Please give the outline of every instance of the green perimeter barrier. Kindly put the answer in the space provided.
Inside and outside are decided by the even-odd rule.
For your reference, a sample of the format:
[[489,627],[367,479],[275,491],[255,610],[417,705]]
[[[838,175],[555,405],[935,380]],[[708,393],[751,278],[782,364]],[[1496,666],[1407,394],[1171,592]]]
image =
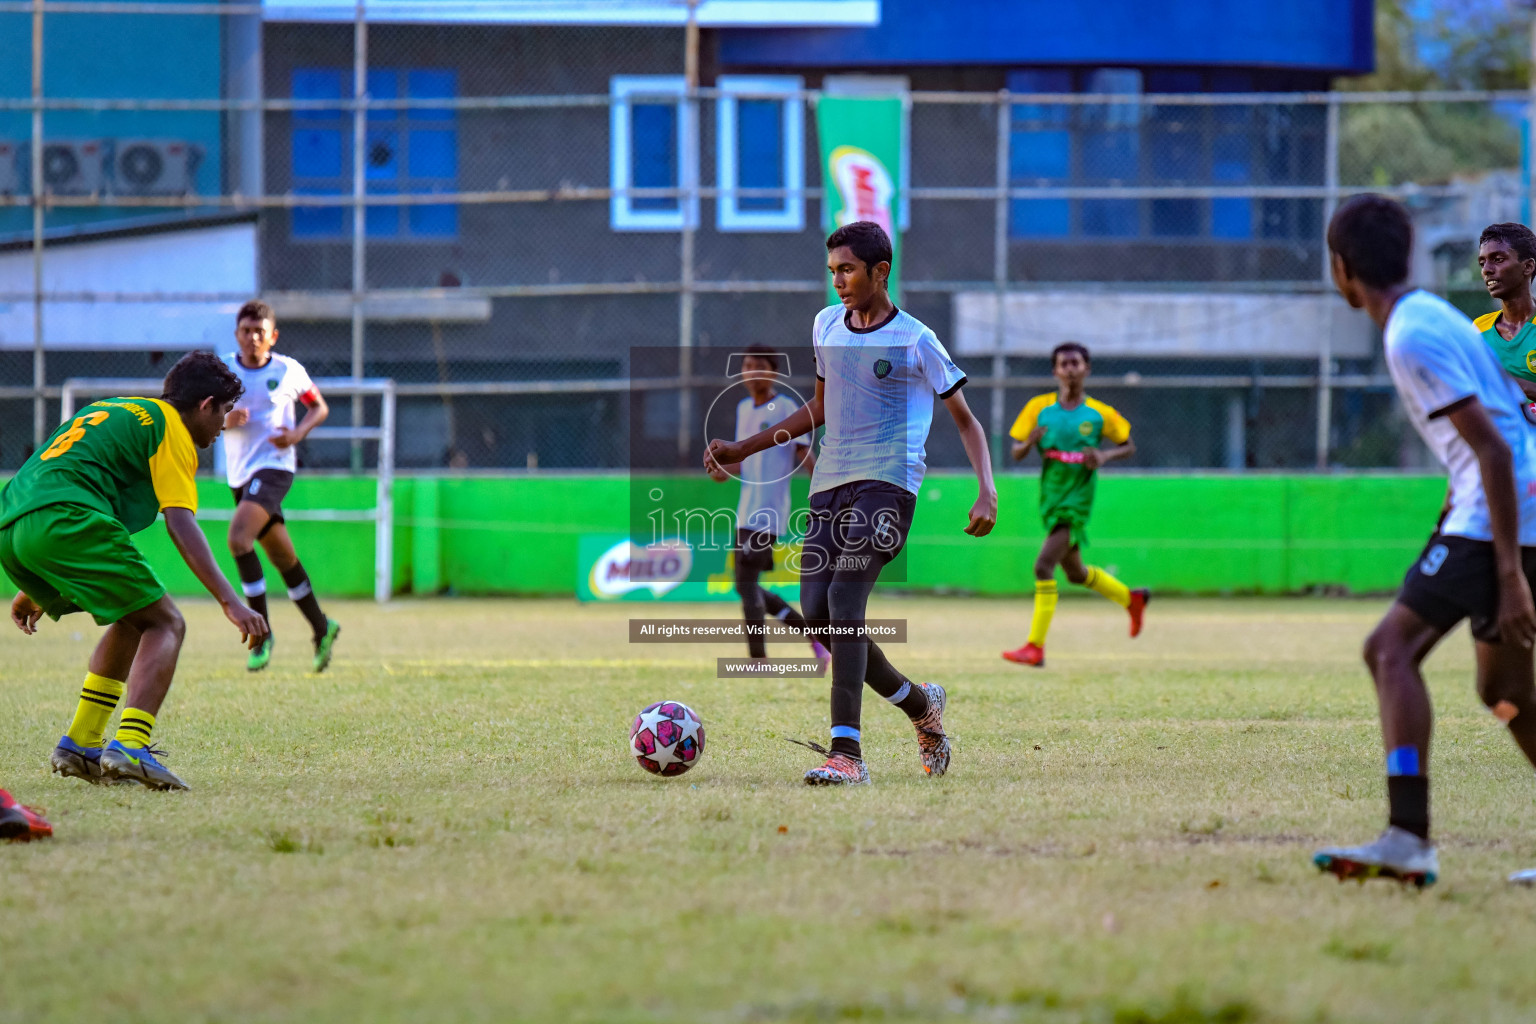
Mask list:
[[[1325,586],[1366,593],[1393,590],[1433,527],[1446,488],[1441,476],[1363,473],[1318,475],[1220,474],[1143,474],[1109,472],[1101,480],[1085,556],[1135,586],[1148,586],[1165,593],[1291,593]],[[624,534],[628,520],[629,482],[622,474],[397,477],[393,580],[397,592],[478,595],[573,595],[579,539],[584,534]],[[978,540],[963,533],[976,488],[971,474],[933,472],[923,485],[908,546],[906,589],[996,595],[1032,594],[1032,562],[1042,537],[1035,474],[1009,473],[999,478],[1000,520],[992,535]],[[318,592],[328,595],[365,597],[372,593],[375,526],[370,522],[295,521],[288,526]],[[376,486],[369,476],[300,475],[284,504],[287,509],[370,509]],[[173,594],[203,592],[158,523],[135,538]],[[203,527],[228,578],[237,579],[224,537],[227,523],[205,519]],[[229,509],[231,493],[221,480],[205,478],[198,482],[203,509]],[[804,505],[809,481],[799,476],[793,481],[796,507]],[[268,587],[276,597],[284,593],[281,579],[268,567]],[[721,504],[734,506],[736,488],[720,486]]]

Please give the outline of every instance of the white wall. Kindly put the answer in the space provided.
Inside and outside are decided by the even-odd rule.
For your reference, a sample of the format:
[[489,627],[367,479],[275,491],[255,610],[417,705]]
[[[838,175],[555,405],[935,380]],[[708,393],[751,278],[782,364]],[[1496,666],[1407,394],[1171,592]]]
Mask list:
[[[44,291],[127,295],[178,294],[182,296],[205,293],[230,297],[218,300],[45,302],[43,323],[47,348],[187,350],[194,348],[226,348],[232,343],[233,317],[242,301],[232,296],[256,296],[257,280],[255,222],[241,223],[53,245],[44,252]],[[17,297],[30,293],[34,279],[31,250],[0,252],[0,342],[0,349],[31,349],[33,345],[33,306],[30,299]]]
[[[1335,294],[1191,293],[1124,292],[1106,290],[1012,293],[1004,300],[1005,353],[1016,355],[1046,355],[1061,341],[1074,340],[1085,344],[1094,355],[1166,357],[1317,357],[1326,339],[1333,357],[1368,357],[1375,349],[1377,332],[1363,312],[1349,309]],[[955,353],[981,356],[995,352],[995,298],[992,292],[957,293],[954,302]]]

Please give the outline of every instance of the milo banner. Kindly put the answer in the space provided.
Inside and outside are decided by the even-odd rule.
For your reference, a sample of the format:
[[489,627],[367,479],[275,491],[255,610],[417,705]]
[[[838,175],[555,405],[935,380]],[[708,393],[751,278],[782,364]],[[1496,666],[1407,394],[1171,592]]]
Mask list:
[[[689,544],[675,539],[645,546],[618,535],[582,535],[578,540],[577,595],[581,601],[737,601],[731,551],[696,552]],[[775,545],[775,570],[760,577],[760,584],[793,603],[799,599],[799,579],[790,564],[798,557],[799,542]],[[695,558],[710,562],[704,578],[692,578]]]
[[[822,177],[826,189],[824,229],[829,233],[844,224],[864,220],[880,223],[892,240],[893,250],[890,290],[893,301],[898,301],[898,279],[900,240],[896,226],[901,145],[902,103],[900,97],[866,97],[822,96],[816,106]],[[835,304],[839,301],[829,282],[830,303]]]

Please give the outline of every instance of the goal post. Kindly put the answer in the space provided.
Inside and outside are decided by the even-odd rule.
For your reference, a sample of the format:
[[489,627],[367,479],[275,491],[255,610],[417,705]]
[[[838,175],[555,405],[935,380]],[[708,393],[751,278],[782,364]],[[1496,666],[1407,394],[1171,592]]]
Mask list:
[[[392,378],[315,378],[314,385],[327,397],[380,397],[380,412],[377,426],[322,426],[312,431],[307,438],[319,441],[378,442],[375,507],[371,509],[301,509],[284,512],[285,518],[295,521],[372,521],[375,525],[374,599],[383,604],[391,598],[392,584],[394,511],[392,493],[395,465],[396,431],[396,384]],[[62,421],[73,417],[77,404],[87,404],[101,397],[159,395],[164,381],[158,378],[69,378],[61,387]],[[233,511],[218,509],[202,514],[201,518],[218,521],[231,519]]]

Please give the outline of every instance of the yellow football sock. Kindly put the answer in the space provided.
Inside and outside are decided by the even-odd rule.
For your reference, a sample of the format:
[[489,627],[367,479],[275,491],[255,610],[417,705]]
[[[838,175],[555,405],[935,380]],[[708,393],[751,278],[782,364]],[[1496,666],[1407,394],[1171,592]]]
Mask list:
[[88,672],[83,684],[74,717],[65,734],[81,747],[93,748],[101,746],[106,728],[125,689],[124,682],[110,679],[97,674]]
[[1130,605],[1130,591],[1123,583],[1102,569],[1090,565],[1087,570],[1088,575],[1084,585],[1124,608]]
[[155,722],[155,716],[139,709],[126,708],[123,713],[114,739],[126,748],[145,748],[149,746]]
[[1058,590],[1056,580],[1036,580],[1034,604],[1030,631],[1027,643],[1042,647],[1049,629],[1058,600]]

